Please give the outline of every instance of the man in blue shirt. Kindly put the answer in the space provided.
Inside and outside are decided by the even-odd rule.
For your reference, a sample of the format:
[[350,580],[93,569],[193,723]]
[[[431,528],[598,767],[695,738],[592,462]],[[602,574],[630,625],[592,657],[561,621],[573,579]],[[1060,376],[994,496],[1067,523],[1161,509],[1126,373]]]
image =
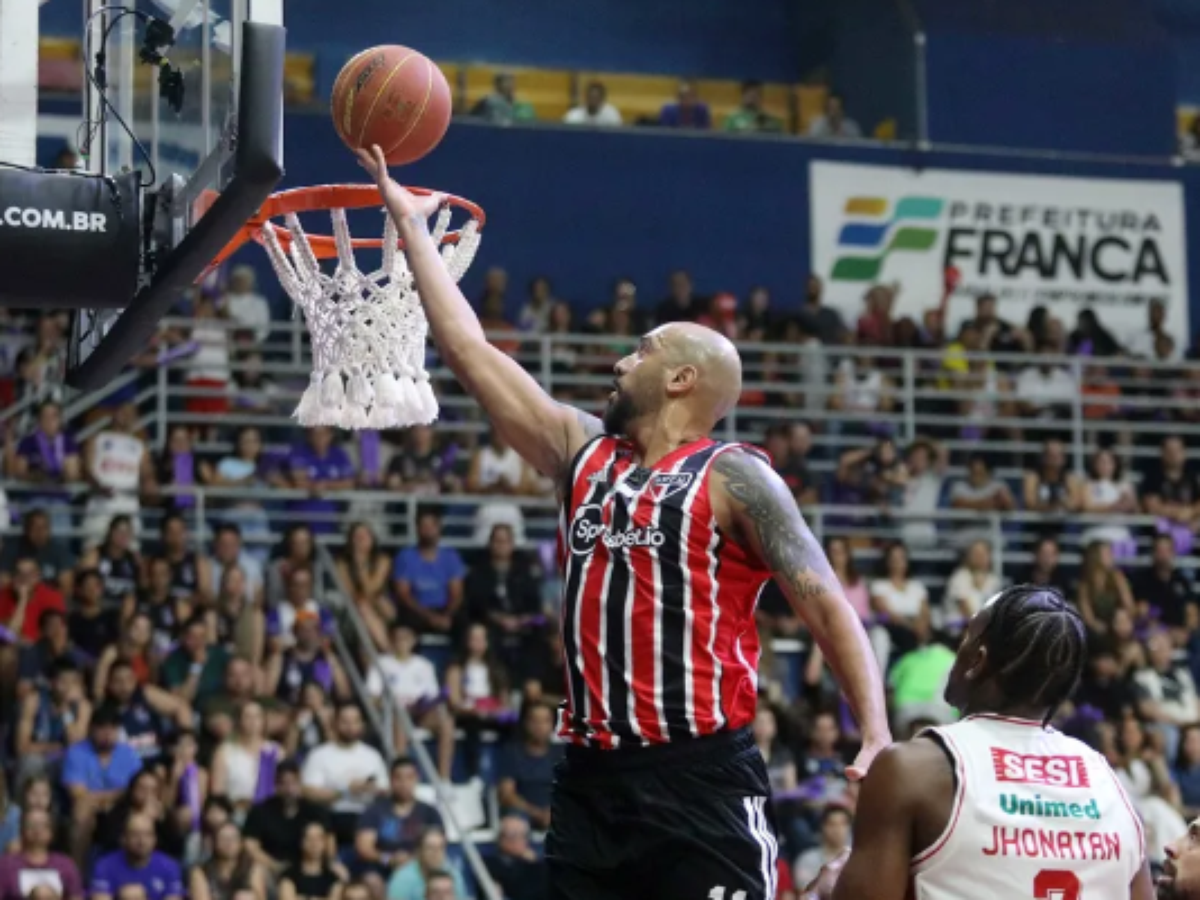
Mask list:
[[139,885],[144,889],[147,900],[181,900],[184,894],[180,864],[155,849],[155,824],[149,816],[137,812],[127,818],[123,836],[123,849],[103,856],[97,861],[93,874],[90,893],[92,900],[112,900],[128,885]]
[[[390,771],[390,796],[379,797],[361,814],[356,827],[355,846],[358,867],[364,876],[373,879],[386,879],[392,872],[410,861],[423,832],[431,827],[443,828],[443,821],[437,809],[416,799],[416,789],[419,782],[418,770],[414,761],[407,757],[400,757],[393,762]],[[382,889],[384,880],[379,880],[378,887]]]
[[463,601],[463,582],[466,569],[460,556],[455,549],[440,546],[441,528],[440,514],[434,509],[418,510],[417,530],[418,534],[418,547],[404,549],[395,557],[393,574],[395,591],[403,614],[418,630],[450,633]]
[[71,798],[72,847],[77,864],[83,869],[88,858],[97,816],[112,809],[134,777],[142,769],[142,760],[133,748],[119,739],[120,715],[113,707],[105,705],[94,711],[89,725],[88,738],[70,746],[65,755],[61,782]]
[[664,127],[701,130],[708,130],[711,126],[711,114],[708,106],[698,99],[695,89],[690,82],[683,82],[679,85],[677,102],[665,104],[660,111],[660,125]]
[[295,512],[303,513],[313,532],[328,533],[336,531],[339,502],[323,498],[326,492],[348,490],[355,486],[355,469],[343,447],[333,445],[333,431],[326,427],[316,427],[307,432],[307,443],[296,446],[292,451],[288,465],[294,487],[310,491],[311,499],[290,502],[289,507]]

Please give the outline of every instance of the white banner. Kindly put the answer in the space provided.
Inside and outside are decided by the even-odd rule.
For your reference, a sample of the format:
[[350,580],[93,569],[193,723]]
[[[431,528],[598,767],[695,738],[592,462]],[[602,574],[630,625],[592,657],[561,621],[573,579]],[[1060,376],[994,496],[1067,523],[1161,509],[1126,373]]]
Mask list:
[[1178,183],[1015,175],[928,169],[918,172],[907,169],[813,161],[810,165],[811,269],[825,281],[825,301],[841,310],[851,328],[863,310],[862,296],[873,283],[899,283],[896,316],[912,316],[919,326],[924,311],[937,305],[943,293],[944,271],[950,265],[961,271],[961,281],[949,304],[948,321],[952,333],[963,319],[974,316],[974,297],[987,292],[998,297],[1001,317],[1023,327],[1030,309],[1042,304],[1071,331],[1079,310],[1090,306],[1116,339],[1123,342],[1147,328],[1147,304],[1156,297],[1167,305],[1167,331],[1175,338],[1177,352],[1185,351],[1189,342],[1185,220],[1182,188]]

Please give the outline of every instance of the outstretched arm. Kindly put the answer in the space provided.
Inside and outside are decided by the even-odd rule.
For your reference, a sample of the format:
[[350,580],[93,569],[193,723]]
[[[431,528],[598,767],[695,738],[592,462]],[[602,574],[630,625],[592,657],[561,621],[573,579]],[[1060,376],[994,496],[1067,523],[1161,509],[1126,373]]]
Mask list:
[[891,742],[882,679],[866,633],[856,612],[850,605],[820,545],[810,531],[785,483],[762,459],[745,452],[731,451],[720,454],[713,466],[717,479],[718,520],[725,519],[744,546],[752,550],[770,571],[795,610],[811,630],[849,702],[863,735],[863,749],[848,773],[853,778],[862,778],[875,755]]
[[417,197],[390,178],[382,152],[377,146],[357,152],[361,163],[378,184],[389,213],[396,223],[427,319],[442,359],[467,391],[478,401],[503,439],[544,475],[558,479],[564,472],[580,446],[603,430],[598,419],[555,402],[520,364],[488,342],[477,317],[451,277],[428,230],[428,219],[441,204],[439,196]]

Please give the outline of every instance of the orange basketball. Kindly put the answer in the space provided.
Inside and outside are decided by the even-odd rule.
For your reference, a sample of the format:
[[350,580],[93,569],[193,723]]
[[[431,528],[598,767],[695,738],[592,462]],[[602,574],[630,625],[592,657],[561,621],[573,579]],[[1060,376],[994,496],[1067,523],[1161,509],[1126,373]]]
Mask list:
[[337,132],[350,149],[368,148],[375,143],[382,149],[389,164],[398,165],[418,160],[434,149],[444,136],[452,116],[452,94],[445,77],[435,64],[415,50],[395,45],[377,47],[360,52],[344,66],[335,82],[332,98],[332,115]]

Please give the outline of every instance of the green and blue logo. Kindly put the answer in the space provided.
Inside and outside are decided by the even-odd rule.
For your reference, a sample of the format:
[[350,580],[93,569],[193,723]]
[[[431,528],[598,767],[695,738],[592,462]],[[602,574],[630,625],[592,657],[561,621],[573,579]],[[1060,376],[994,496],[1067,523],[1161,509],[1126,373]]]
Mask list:
[[913,196],[900,198],[889,217],[889,200],[881,197],[851,197],[846,202],[843,215],[854,220],[842,225],[837,244],[840,254],[834,264],[830,279],[837,281],[868,282],[877,280],[889,255],[894,251],[921,252],[933,249],[939,234],[938,228],[930,226],[940,218],[945,205],[943,200],[930,197]]

